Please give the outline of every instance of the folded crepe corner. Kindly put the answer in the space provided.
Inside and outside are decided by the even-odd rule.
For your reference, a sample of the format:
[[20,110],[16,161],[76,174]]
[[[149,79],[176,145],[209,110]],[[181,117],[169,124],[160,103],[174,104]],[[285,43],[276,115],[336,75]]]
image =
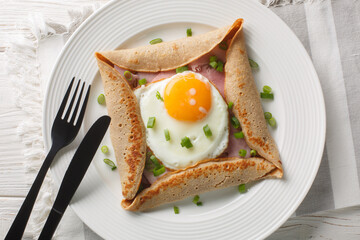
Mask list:
[[[165,203],[180,200],[204,192],[236,185],[267,178],[282,178],[283,171],[279,153],[275,142],[268,131],[258,92],[256,88],[247,56],[242,28],[243,20],[238,18],[231,26],[221,28],[201,35],[158,44],[140,47],[133,49],[123,49],[98,53],[96,54],[105,92],[107,109],[112,121],[110,127],[110,135],[115,152],[118,167],[121,179],[124,199],[121,204],[124,209],[132,211],[143,211]],[[129,84],[114,68],[115,66],[132,71],[145,72],[155,72],[172,70],[185,65],[208,53],[224,40],[231,40],[226,54],[225,73],[225,97],[228,102],[234,102],[233,113],[238,118],[247,143],[251,149],[256,150],[259,156],[245,159],[236,157],[208,159],[188,168],[166,173],[158,179],[149,187],[138,193],[142,174],[144,169],[146,154],[145,128],[140,115],[139,105]]]
[[140,115],[140,109],[138,105],[136,97],[125,79],[113,68],[106,63],[98,59],[98,63],[106,97],[106,104],[108,112],[111,117],[110,130],[110,136],[113,145],[122,186],[122,194],[125,199],[133,199],[138,191],[141,182],[142,174],[145,165],[146,149],[145,128]]

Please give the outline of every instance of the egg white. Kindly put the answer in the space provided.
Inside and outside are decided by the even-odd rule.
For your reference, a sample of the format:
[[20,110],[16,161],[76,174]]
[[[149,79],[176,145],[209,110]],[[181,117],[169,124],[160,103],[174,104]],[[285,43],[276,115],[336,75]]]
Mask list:
[[[226,148],[228,144],[229,129],[228,124],[228,114],[227,105],[218,91],[209,81],[209,80],[200,74],[188,70],[158,82],[151,83],[146,86],[142,86],[134,91],[139,103],[142,119],[146,127],[149,117],[156,117],[156,122],[154,128],[146,128],[146,141],[148,146],[159,160],[168,168],[173,169],[181,169],[193,165],[199,161],[210,158],[214,158],[220,155]],[[195,74],[196,78],[202,81],[210,83],[211,89],[211,95],[212,101],[211,108],[204,118],[195,122],[185,121],[180,121],[172,117],[168,114],[163,101],[156,98],[157,90],[163,98],[167,83],[173,78],[178,75],[186,75],[190,73]],[[181,146],[181,139],[186,136],[189,137],[194,147],[188,149]],[[207,123],[212,132],[212,137],[207,138],[204,133],[203,128]],[[166,141],[164,131],[164,129],[169,129],[171,141]]]

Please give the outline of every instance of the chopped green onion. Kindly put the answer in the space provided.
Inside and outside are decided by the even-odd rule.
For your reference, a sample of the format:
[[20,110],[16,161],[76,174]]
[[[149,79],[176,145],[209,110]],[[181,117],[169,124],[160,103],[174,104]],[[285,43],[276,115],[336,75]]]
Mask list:
[[97,99],[98,103],[100,104],[104,104],[105,102],[105,98],[104,94],[100,94]]
[[265,112],[264,115],[265,119],[268,120],[272,118],[272,114],[269,112]]
[[238,187],[238,191],[241,193],[245,193],[247,191],[246,186],[245,184],[240,184]]
[[219,60],[217,63],[217,68],[215,69],[219,72],[223,72],[223,68],[224,64],[223,62]]
[[245,149],[240,149],[239,152],[239,156],[244,157],[246,156],[247,152]]
[[188,70],[188,67],[186,66],[181,66],[183,67],[176,68],[176,73],[181,73]]
[[154,169],[155,166],[154,165],[150,159],[151,158],[147,158],[145,162],[145,169],[146,169],[150,171],[153,169]]
[[211,137],[212,136],[212,132],[209,126],[208,125],[207,123],[203,128],[203,130],[207,138]]
[[268,122],[271,127],[275,127],[276,125],[276,121],[274,117],[273,117],[269,119]]
[[215,69],[217,68],[218,64],[216,61],[213,61],[209,63],[210,66]]
[[115,170],[117,168],[114,162],[109,159],[105,159],[103,160],[104,162],[105,163],[111,167],[111,170]]
[[184,147],[188,148],[188,149],[192,147],[193,147],[193,146],[189,138],[187,137],[185,137],[181,139],[181,146]]
[[250,151],[250,155],[253,157],[255,157],[257,155],[257,151],[253,149]]
[[241,131],[239,132],[234,133],[234,135],[236,139],[240,139],[244,138],[244,133]]
[[126,80],[131,81],[132,79],[132,73],[129,71],[125,71],[123,74]]
[[274,99],[274,94],[272,93],[267,93],[261,92],[260,95],[261,98],[266,99]]
[[226,42],[222,42],[219,44],[219,48],[223,50],[227,50],[228,48],[228,46]]
[[160,168],[161,166],[160,162],[158,160],[155,156],[156,155],[151,155],[150,160],[155,166],[156,168]]
[[265,85],[264,87],[263,85],[263,92],[266,93],[271,93],[272,92],[272,88],[269,86]]
[[176,206],[173,207],[174,211],[175,214],[179,214],[179,208]]
[[164,132],[166,141],[170,141],[170,134],[168,129],[165,129]]
[[216,62],[217,61],[217,57],[215,56],[211,56],[209,60],[210,64],[212,62]]
[[160,92],[158,90],[156,93],[156,98],[162,101],[164,101],[164,100],[161,96]]
[[237,118],[236,117],[232,117],[230,121],[231,121],[232,126],[237,129],[238,128],[240,127],[240,124]]
[[108,147],[105,145],[101,147],[101,151],[105,154],[108,153]]
[[146,78],[141,79],[139,81],[139,85],[145,85],[147,82]]
[[201,202],[197,202],[196,205],[198,206],[202,206],[204,204]]
[[157,168],[153,169],[153,172],[154,176],[158,176],[164,173],[165,172],[165,168],[162,164],[160,167],[155,167]]
[[154,117],[149,117],[147,124],[147,128],[153,128],[155,124],[156,118]]
[[193,29],[189,28],[186,30],[187,36],[188,37],[192,36],[192,30]]
[[162,42],[164,41],[160,38],[158,38],[151,40],[149,43],[152,45],[157,44]]
[[193,202],[195,204],[197,204],[200,198],[199,195],[198,195],[194,196],[192,203]]
[[249,58],[248,60],[249,60],[250,67],[253,69],[259,69],[259,65],[253,60]]
[[232,109],[232,108],[234,104],[233,102],[229,102],[228,104],[228,108],[231,109]]

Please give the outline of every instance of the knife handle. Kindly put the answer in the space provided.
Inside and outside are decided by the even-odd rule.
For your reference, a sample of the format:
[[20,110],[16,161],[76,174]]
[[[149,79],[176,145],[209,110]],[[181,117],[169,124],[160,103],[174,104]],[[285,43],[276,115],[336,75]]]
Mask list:
[[61,219],[63,215],[62,213],[53,208],[52,208],[50,213],[45,224],[43,229],[46,229],[46,231],[42,231],[38,239],[39,240],[47,240],[51,239]]

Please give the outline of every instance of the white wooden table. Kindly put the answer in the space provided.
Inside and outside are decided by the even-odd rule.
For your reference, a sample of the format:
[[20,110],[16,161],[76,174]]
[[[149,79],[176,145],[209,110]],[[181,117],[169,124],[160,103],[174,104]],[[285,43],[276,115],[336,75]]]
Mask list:
[[[78,0],[54,1],[50,4],[40,0],[36,1],[16,0],[10,1],[4,0],[0,0],[0,234],[0,240],[5,235],[21,204],[30,186],[27,184],[23,162],[23,153],[24,147],[16,133],[18,125],[24,118],[29,117],[22,110],[17,107],[12,84],[8,76],[5,72],[5,65],[8,59],[5,59],[4,50],[8,45],[6,39],[10,36],[22,32],[29,32],[29,29],[22,29],[18,27],[17,23],[28,15],[28,13],[34,11],[41,12],[47,17],[60,20],[64,22],[68,21],[67,10],[83,5],[96,3],[102,4],[108,1],[104,0]],[[268,239],[360,239],[360,206],[348,208],[322,212],[290,219]],[[86,236],[89,239],[101,239],[95,235],[91,234]]]

